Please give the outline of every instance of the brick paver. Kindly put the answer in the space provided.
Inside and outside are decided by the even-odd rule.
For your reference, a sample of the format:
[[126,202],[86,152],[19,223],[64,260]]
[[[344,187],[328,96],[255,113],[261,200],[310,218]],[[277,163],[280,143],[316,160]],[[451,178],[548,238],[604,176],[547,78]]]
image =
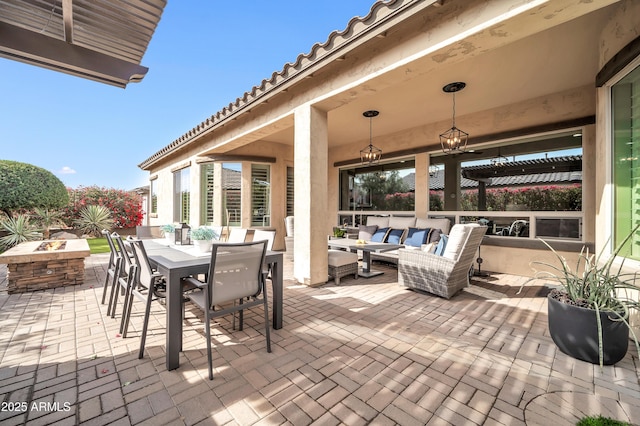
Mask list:
[[[8,296],[5,266],[0,268],[0,424],[146,425],[185,424],[327,425],[338,424],[467,425],[572,424],[584,414],[603,414],[640,424],[640,366],[634,345],[621,363],[603,369],[568,357],[557,350],[547,333],[546,303],[540,282],[527,283],[523,292],[517,293],[525,278],[498,274],[472,280],[472,286],[450,300],[399,288],[395,268],[377,265],[386,274],[371,279],[343,277],[340,287],[331,282],[312,289],[285,279],[284,329],[272,331],[272,353],[266,353],[260,308],[246,314],[244,331],[233,331],[230,318],[221,318],[211,326],[214,349],[214,381],[208,381],[203,321],[197,310],[186,309],[181,368],[166,372],[164,361],[164,305],[154,303],[144,360],[137,359],[143,304],[135,304],[129,336],[125,339],[119,335],[120,308],[116,319],[107,318],[101,301],[107,255],[94,255],[87,259],[83,285]],[[284,277],[291,277],[291,265],[287,265]]]

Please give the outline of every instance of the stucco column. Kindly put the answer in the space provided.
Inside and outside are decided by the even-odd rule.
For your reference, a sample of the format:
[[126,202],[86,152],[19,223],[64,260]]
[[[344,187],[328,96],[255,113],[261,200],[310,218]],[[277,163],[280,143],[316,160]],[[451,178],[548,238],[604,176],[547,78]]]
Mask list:
[[294,118],[294,177],[295,181],[294,234],[294,278],[299,282],[308,285],[324,284],[327,280],[327,236],[328,198],[327,194],[328,186],[328,134],[327,113],[309,105],[304,105],[295,109]]
[[460,195],[461,191],[460,186],[460,163],[452,156],[446,156],[443,161],[445,166],[444,173],[444,210],[449,211],[460,210]]
[[225,216],[223,190],[222,179],[223,173],[222,175],[223,164],[219,162],[215,162],[213,166],[213,185],[214,183],[213,194],[214,199],[213,202],[213,208],[214,214],[213,221],[213,225],[222,225],[224,222]]
[[428,174],[430,163],[429,155],[425,153],[415,155],[415,186],[414,190],[415,210],[416,217],[422,218],[426,218],[427,216],[429,204],[429,174]]

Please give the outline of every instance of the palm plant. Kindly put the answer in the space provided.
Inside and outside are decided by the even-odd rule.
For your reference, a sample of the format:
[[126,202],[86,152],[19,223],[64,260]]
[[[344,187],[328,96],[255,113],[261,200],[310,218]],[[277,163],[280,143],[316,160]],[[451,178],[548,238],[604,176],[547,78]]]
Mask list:
[[21,214],[14,217],[10,217],[1,221],[0,225],[8,234],[0,239],[0,246],[4,249],[8,249],[21,243],[27,241],[37,240],[37,239],[41,238],[41,234],[37,232],[36,228],[29,223],[29,216]]
[[35,218],[37,222],[43,230],[44,239],[50,239],[50,229],[54,227],[59,227],[65,225],[62,219],[62,212],[57,210],[52,210],[45,208],[35,208]]
[[80,210],[80,217],[76,222],[76,224],[82,232],[97,237],[101,236],[101,231],[104,229],[110,229],[113,224],[110,211],[103,206],[97,205],[89,205]]

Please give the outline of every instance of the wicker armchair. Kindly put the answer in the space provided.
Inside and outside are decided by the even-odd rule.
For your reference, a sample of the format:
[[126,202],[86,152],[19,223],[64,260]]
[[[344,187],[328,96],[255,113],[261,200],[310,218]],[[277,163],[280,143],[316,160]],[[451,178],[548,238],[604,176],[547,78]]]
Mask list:
[[413,289],[422,290],[449,299],[459,291],[469,285],[469,272],[474,260],[476,252],[488,227],[475,224],[457,224],[451,229],[447,245],[442,256],[415,250],[400,249],[398,263],[398,280],[400,285]]

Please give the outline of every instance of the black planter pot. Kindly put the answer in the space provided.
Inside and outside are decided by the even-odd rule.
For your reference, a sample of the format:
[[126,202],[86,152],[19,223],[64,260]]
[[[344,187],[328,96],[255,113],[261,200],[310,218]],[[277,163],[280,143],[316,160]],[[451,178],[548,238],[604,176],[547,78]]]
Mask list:
[[[596,364],[600,364],[599,357],[598,332],[596,314],[594,310],[567,304],[548,296],[548,321],[550,334],[554,342],[562,352],[577,359]],[[623,321],[611,321],[607,313],[600,312],[603,340],[603,365],[612,365],[623,359],[626,354],[629,343],[629,329]]]

